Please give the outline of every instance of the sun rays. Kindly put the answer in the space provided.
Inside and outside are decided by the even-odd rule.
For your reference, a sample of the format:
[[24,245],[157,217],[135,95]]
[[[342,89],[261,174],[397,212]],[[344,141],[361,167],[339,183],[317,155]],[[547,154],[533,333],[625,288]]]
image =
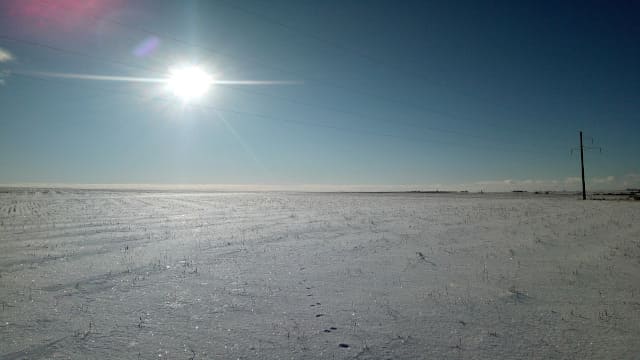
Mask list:
[[170,67],[166,76],[162,77],[143,77],[111,75],[55,72],[31,71],[11,71],[12,73],[37,77],[70,79],[71,80],[98,81],[140,83],[152,83],[163,84],[163,90],[172,95],[184,103],[194,102],[204,97],[213,85],[289,85],[300,84],[300,81],[280,80],[245,80],[219,79],[201,66],[187,63]]

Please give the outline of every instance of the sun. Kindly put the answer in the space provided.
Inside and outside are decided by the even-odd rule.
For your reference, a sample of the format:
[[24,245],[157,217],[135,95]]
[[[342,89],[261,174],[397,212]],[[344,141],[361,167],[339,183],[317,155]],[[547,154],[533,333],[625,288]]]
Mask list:
[[213,81],[212,76],[200,67],[193,65],[176,66],[169,70],[169,76],[167,80],[167,89],[183,101],[188,102],[196,100],[202,97],[209,89]]

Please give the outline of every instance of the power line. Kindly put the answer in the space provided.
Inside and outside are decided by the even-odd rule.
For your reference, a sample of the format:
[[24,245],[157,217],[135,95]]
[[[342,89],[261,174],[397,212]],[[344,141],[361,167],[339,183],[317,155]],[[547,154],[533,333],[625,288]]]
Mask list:
[[[35,41],[12,37],[0,34],[0,39],[27,44],[28,45],[42,48],[61,53],[64,53],[76,56],[81,56],[96,61],[107,64],[122,66],[134,69],[140,69],[148,71],[152,71],[154,70],[145,66],[131,64],[129,63],[102,57],[100,57],[75,50],[68,49],[50,45]],[[416,123],[412,123],[413,126],[419,126],[424,130],[435,132],[444,132],[464,136],[472,137],[480,139],[486,139],[489,141],[496,142],[495,139],[488,139],[481,136],[466,133],[447,129],[423,126]],[[355,112],[347,111],[345,113],[350,115],[368,119],[367,115]],[[260,114],[244,112],[245,114],[255,116]],[[307,106],[315,106],[309,103],[306,103]],[[361,130],[364,132],[371,132],[367,130]],[[337,128],[330,125],[328,126],[331,128]],[[387,136],[386,134],[382,134],[382,136]],[[314,126],[318,125],[316,122]]]
[[59,47],[35,41],[9,36],[4,34],[0,34],[0,40],[20,43],[35,47],[42,48],[61,53],[87,58],[99,62],[112,65],[121,66],[138,70],[152,71],[154,70],[147,67],[132,64],[112,59],[107,59],[102,57],[89,54],[75,50]]
[[[344,52],[349,52],[356,56],[373,64],[380,65],[384,67],[390,66],[386,62],[359,50],[353,47],[347,46],[339,42],[334,41],[297,27],[291,26],[291,25],[253,10],[237,5],[237,3],[226,0],[218,0],[218,3],[222,3],[229,8],[248,14],[262,21],[282,28],[297,36],[305,36],[320,42]],[[425,74],[418,72],[410,71],[406,69],[400,68],[393,71],[406,73],[413,76],[417,76],[423,78],[428,78]]]
[[[299,28],[265,15],[262,13],[248,9],[239,5],[235,2],[228,0],[217,0],[218,3],[222,3],[229,8],[248,14],[262,21],[285,29],[296,36],[300,37],[304,36],[311,39],[324,43],[329,46],[333,47],[343,52],[348,52],[371,63],[376,64],[388,70],[390,64],[383,60],[365,53],[354,47],[345,45],[341,43],[326,38],[301,28]],[[418,77],[427,81],[432,81],[427,75],[421,72],[413,71],[403,67],[392,66],[392,72],[404,73],[413,77]],[[522,129],[507,127],[502,124],[487,122],[487,124],[491,124],[516,131],[520,133]],[[425,110],[429,111],[449,117],[456,118],[445,112],[426,108]],[[479,99],[478,97],[467,93],[462,94],[457,90],[458,94],[466,97]],[[443,86],[430,83],[423,83],[433,87],[443,88]],[[564,139],[557,138],[558,140],[564,143]]]
[[[223,112],[229,114],[242,115],[272,121],[329,129],[334,131],[354,133],[359,135],[398,139],[422,144],[426,144],[430,143],[456,147],[497,151],[503,152],[507,150],[510,152],[534,154],[535,155],[549,155],[544,153],[521,149],[506,148],[482,146],[465,143],[450,142],[439,140],[435,140],[412,136],[406,136],[350,127],[333,125],[320,122],[286,118],[236,109],[231,107],[214,106],[203,104],[189,104],[191,106],[216,112]],[[114,94],[113,88],[95,87],[95,89],[112,95]],[[43,81],[49,80],[42,78],[27,74],[15,74],[17,75]],[[148,100],[148,99],[136,94],[134,96]],[[119,91],[119,93],[128,95],[127,92]],[[166,100],[168,97],[159,97]]]
[[[313,108],[321,108],[333,112],[368,120],[373,118],[387,122],[391,119],[387,117],[381,116],[377,114],[368,114],[356,111],[344,109],[336,107],[324,105],[320,106],[317,104],[283,96],[276,95],[271,93],[263,92],[245,88],[246,87],[228,86],[233,90],[256,95],[268,97],[296,104]],[[500,142],[510,144],[502,139],[495,138],[478,135],[456,130],[449,129],[433,126],[412,121],[408,121],[403,119],[394,119],[395,123],[422,130],[434,132],[446,133],[493,142]]]
[[[436,110],[414,102],[387,97],[379,94],[348,86],[336,82],[315,78],[309,78],[308,75],[302,75],[305,81],[310,80],[321,86],[337,88],[363,96],[377,99],[410,107],[449,118],[457,118],[467,121],[470,119],[465,119],[440,110]],[[132,30],[166,39],[187,47],[195,49],[200,49],[209,53],[227,58],[233,60],[238,60],[230,55],[214,49],[183,40],[170,34],[148,29],[140,26],[128,24],[123,22],[102,17],[91,16],[97,20],[112,24]],[[296,75],[302,73],[290,69],[277,66],[253,58],[243,59],[280,72]],[[501,128],[508,131],[521,133],[522,128],[513,128],[496,123],[484,121],[484,124],[493,125],[494,128]],[[564,139],[546,134],[547,139],[555,137],[557,141],[564,141]],[[64,7],[58,3],[53,6]],[[47,0],[41,0],[50,4]]]

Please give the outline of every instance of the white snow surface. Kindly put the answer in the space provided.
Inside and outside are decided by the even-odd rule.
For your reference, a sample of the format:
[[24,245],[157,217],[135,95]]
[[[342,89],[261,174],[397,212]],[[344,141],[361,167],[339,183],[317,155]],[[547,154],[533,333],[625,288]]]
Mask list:
[[583,201],[568,195],[499,194],[233,193],[75,190],[71,189],[7,189],[0,191],[0,358],[167,359],[251,358],[338,359],[502,359],[619,359],[640,357],[640,201]]

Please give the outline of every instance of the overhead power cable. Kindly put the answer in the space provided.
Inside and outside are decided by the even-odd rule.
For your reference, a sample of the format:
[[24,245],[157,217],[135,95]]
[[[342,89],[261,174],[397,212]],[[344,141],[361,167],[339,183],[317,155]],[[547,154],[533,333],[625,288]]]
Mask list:
[[[345,85],[337,82],[315,77],[310,77],[306,74],[285,67],[277,66],[254,57],[239,60],[241,61],[250,62],[262,67],[269,68],[284,73],[295,75],[301,75],[303,81],[312,83],[326,87],[339,89],[366,97],[373,98],[387,102],[412,108],[441,116],[446,118],[457,119],[468,121],[472,120],[457,115],[453,115],[445,111],[435,109],[404,99],[393,98],[376,93]],[[234,62],[238,62],[237,58],[222,51],[181,39],[168,33],[149,29],[141,26],[128,24],[123,22],[104,17],[92,16],[95,20],[111,24],[149,35],[157,36],[158,37],[192,49],[199,49],[214,55],[226,58]],[[489,122],[485,121],[482,123],[505,131],[521,133],[522,128],[509,127],[499,123]],[[64,8],[64,5],[57,3],[53,4],[48,0],[39,0],[51,5]],[[553,138],[564,143],[565,139],[547,134],[547,139]]]
[[[21,43],[28,45],[42,48],[57,52],[71,55],[84,57],[101,63],[126,67],[137,70],[154,71],[154,69],[139,65],[89,54],[80,51],[63,48],[35,41],[22,39],[0,34],[0,40],[4,40]],[[431,127],[415,123],[409,123],[412,125],[420,128],[425,131],[450,133],[452,134],[482,139],[492,142],[497,142],[496,139],[487,138],[477,135],[475,135],[448,129]],[[346,114],[363,118],[367,118],[367,115],[346,111]],[[305,104],[308,106],[315,106],[311,104]],[[392,121],[398,122],[399,118]],[[337,111],[334,109],[330,109],[330,111]],[[406,121],[399,121],[406,124]]]
[[[334,125],[321,122],[287,118],[242,110],[231,107],[207,105],[208,104],[190,104],[189,106],[206,110],[263,119],[270,121],[282,122],[304,126],[329,129],[334,131],[354,133],[363,136],[370,136],[399,139],[416,143],[425,144],[438,144],[453,147],[458,147],[505,152],[525,153],[536,155],[550,155],[540,152],[522,149],[506,148],[479,145],[475,144],[451,142],[424,138],[416,136],[410,136],[387,133],[345,126]],[[98,86],[93,86],[97,90],[103,92],[109,95],[114,95],[114,89]],[[44,81],[51,80],[26,73],[18,73],[16,75]],[[138,97],[144,100],[150,100],[138,94],[131,94],[131,91],[120,91],[117,93],[126,95],[129,99],[131,96]],[[172,101],[171,99],[162,95],[159,99]]]

